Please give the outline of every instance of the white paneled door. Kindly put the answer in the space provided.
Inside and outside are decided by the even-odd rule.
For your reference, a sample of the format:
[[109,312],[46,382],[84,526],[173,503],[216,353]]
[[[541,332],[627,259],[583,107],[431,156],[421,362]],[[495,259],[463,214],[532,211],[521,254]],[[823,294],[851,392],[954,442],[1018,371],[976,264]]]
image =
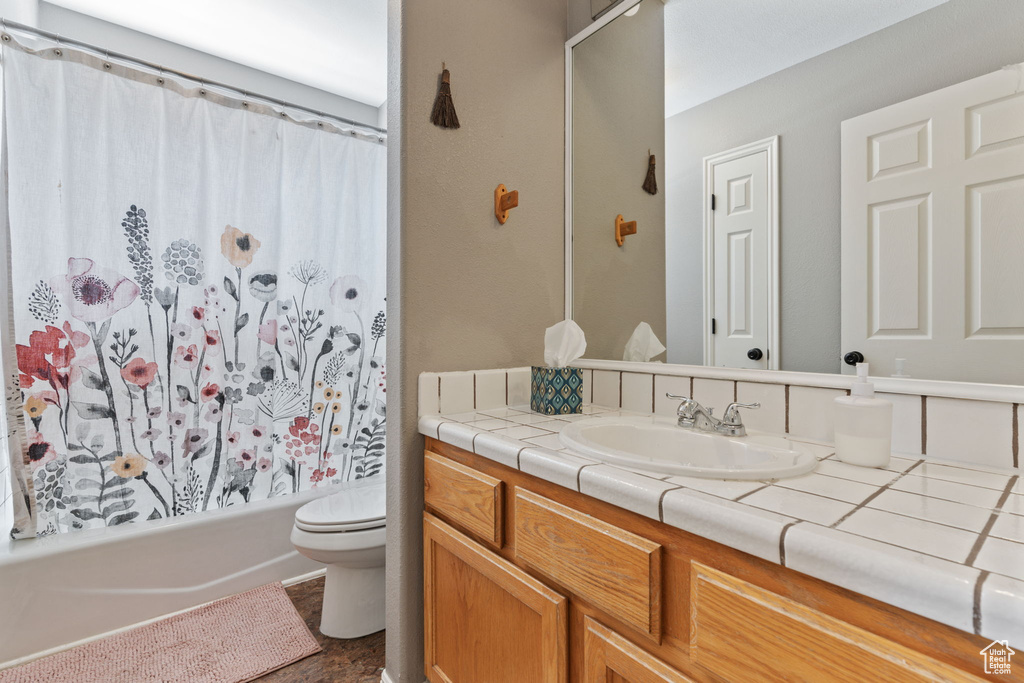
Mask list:
[[872,375],[891,375],[896,358],[906,358],[906,373],[921,378],[1016,384],[1024,383],[1024,165],[1024,96],[1019,69],[1008,68],[845,121],[842,125],[841,218],[842,353],[860,352],[872,367]]
[[777,369],[778,350],[772,340],[775,293],[775,272],[773,251],[776,245],[777,187],[776,176],[777,138],[773,138],[705,159],[705,184],[712,191],[706,213],[705,256],[705,300],[709,318],[706,331],[706,364],[725,367]]

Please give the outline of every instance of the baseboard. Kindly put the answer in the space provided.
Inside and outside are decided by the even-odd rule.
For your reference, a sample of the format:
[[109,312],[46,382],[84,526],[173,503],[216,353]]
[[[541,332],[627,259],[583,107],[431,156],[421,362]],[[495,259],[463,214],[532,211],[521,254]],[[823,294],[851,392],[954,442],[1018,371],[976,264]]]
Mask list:
[[289,587],[300,583],[319,578],[325,575],[326,571],[326,567],[285,580],[281,582],[284,587]]
[[[224,598],[218,598],[214,600],[132,624],[109,631],[28,655],[5,662],[0,662],[0,671],[23,664],[82,645],[175,616],[206,606]],[[318,578],[325,575],[326,567],[280,582],[286,587]]]

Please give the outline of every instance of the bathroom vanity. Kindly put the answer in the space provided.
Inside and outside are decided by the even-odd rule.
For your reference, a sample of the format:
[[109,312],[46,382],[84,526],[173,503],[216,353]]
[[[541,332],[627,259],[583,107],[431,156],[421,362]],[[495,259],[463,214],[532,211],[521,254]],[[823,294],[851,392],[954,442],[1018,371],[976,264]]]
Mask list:
[[989,641],[811,577],[529,475],[434,438],[426,438],[424,531],[426,674],[431,682],[532,681],[586,681],[590,683],[638,683],[731,680],[957,681],[982,680],[979,652]]

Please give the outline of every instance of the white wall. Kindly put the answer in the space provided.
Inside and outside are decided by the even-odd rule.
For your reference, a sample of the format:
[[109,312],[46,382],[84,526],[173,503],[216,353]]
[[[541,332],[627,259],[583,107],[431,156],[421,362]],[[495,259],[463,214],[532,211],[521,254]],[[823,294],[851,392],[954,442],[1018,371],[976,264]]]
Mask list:
[[264,95],[374,126],[378,125],[379,115],[378,108],[304,85],[111,23],[100,20],[38,0],[0,0],[0,16],[117,52],[208,79],[221,82],[260,95]]

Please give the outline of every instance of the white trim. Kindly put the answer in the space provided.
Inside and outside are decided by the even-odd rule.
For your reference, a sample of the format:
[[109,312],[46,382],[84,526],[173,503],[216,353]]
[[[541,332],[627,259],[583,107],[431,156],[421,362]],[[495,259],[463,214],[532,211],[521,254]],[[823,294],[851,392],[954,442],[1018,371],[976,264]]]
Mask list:
[[714,366],[714,349],[710,321],[713,313],[714,265],[713,213],[710,209],[709,199],[713,191],[713,173],[717,165],[761,152],[766,152],[768,161],[767,190],[769,225],[768,274],[769,289],[768,296],[769,313],[768,348],[767,370],[778,370],[780,358],[780,289],[779,282],[780,260],[779,167],[779,135],[768,138],[705,157],[703,161],[703,252],[704,262],[703,285],[704,314],[703,318],[704,344],[704,365]]
[[572,213],[572,172],[573,168],[572,149],[572,102],[573,90],[572,86],[573,66],[572,51],[575,46],[598,31],[629,9],[639,4],[641,0],[626,0],[608,10],[584,29],[565,42],[565,131],[564,148],[565,154],[564,167],[565,171],[564,186],[564,228],[565,232],[564,243],[565,271],[564,290],[564,309],[565,319],[572,319],[573,310]]
[[[856,377],[838,374],[711,367],[706,366],[581,359],[571,363],[573,367],[588,369],[729,380],[814,387],[849,389]],[[878,392],[1016,403],[1024,403],[1024,386],[973,383],[910,378],[872,377],[875,388]]]
[[[5,662],[0,663],[0,671],[11,668],[64,651],[121,633],[195,610],[231,596],[225,596],[213,600],[115,629],[65,644],[54,647]],[[284,587],[288,587],[292,585],[317,578],[326,573],[326,567],[281,582]]]

